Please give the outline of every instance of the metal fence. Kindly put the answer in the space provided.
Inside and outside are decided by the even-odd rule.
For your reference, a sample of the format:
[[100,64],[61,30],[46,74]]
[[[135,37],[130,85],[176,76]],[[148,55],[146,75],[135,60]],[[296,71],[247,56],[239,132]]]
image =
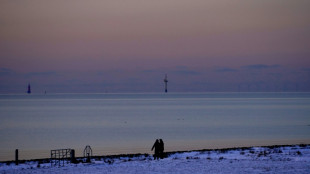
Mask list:
[[70,149],[59,149],[55,150],[51,150],[51,158],[50,163],[51,161],[51,166],[64,166],[66,161],[67,164],[68,162],[69,164],[72,150]]

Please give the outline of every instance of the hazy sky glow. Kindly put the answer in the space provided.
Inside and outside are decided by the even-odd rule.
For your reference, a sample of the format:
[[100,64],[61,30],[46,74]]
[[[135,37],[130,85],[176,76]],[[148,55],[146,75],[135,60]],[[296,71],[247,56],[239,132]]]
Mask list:
[[159,92],[163,91],[163,79],[166,72],[168,74],[169,84],[169,91],[180,92],[223,91],[310,91],[310,0],[259,0],[255,1],[247,0],[159,0],[155,1],[143,0],[122,1],[118,0],[69,0],[65,1],[61,0],[46,1],[38,0],[20,1],[0,0],[0,93],[20,93],[25,92],[28,82],[32,84],[33,92],[40,93],[46,90],[50,92]]

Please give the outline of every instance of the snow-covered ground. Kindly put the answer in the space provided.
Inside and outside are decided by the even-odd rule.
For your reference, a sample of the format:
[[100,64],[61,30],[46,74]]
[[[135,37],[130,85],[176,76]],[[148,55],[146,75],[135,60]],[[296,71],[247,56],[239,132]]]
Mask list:
[[38,165],[38,162],[28,162],[18,165],[12,164],[0,163],[0,173],[84,173],[126,173],[130,174],[143,173],[159,174],[164,173],[178,173],[182,174],[189,173],[269,173],[310,173],[310,145],[299,145],[297,146],[283,146],[242,148],[230,149],[208,150],[198,151],[169,153],[167,158],[159,160],[153,160],[152,156],[145,155],[141,155],[133,157],[124,156],[112,157],[105,157],[94,159],[93,158],[91,163],[67,164],[63,167],[52,167],[50,163],[45,163]]

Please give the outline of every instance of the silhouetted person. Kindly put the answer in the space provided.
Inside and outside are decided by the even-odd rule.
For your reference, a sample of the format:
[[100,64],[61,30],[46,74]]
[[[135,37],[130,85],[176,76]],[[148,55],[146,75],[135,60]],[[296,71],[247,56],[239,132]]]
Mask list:
[[164,157],[164,143],[162,139],[160,139],[159,142],[159,156],[162,160]]
[[155,149],[154,154],[154,160],[157,159],[159,159],[160,145],[160,143],[158,139],[157,138],[151,150]]

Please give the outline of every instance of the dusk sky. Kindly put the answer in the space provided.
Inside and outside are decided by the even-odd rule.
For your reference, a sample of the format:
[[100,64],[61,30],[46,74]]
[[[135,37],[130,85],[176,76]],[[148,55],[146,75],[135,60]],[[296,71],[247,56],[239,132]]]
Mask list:
[[0,0],[0,93],[25,93],[28,83],[31,84],[33,93],[42,93],[46,91],[51,93],[74,92],[90,93],[95,92],[164,92],[164,74],[168,74],[168,92],[248,91],[310,91],[310,0],[161,0],[126,0],[54,0],[50,1],[38,0],[25,0],[21,1],[7,0]]

